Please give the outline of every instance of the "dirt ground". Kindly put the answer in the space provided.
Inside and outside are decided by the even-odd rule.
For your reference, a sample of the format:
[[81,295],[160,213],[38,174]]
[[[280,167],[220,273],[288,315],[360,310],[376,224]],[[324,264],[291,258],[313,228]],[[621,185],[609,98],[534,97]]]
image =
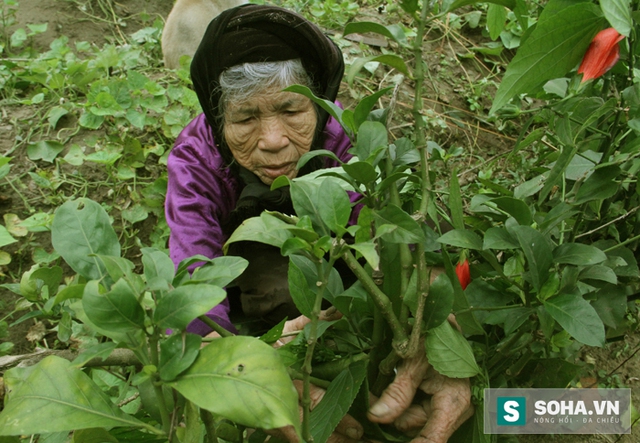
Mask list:
[[[105,10],[104,3],[97,0],[19,0],[17,19],[18,25],[48,23],[48,31],[35,37],[35,46],[45,50],[52,40],[65,34],[72,41],[87,41],[100,45],[107,42],[119,41],[123,35],[130,34],[150,23],[157,17],[166,17],[174,3],[170,0],[124,0],[112,3],[114,8]],[[430,48],[427,58],[427,63],[436,67],[432,73],[434,80],[431,84],[432,100],[426,105],[440,113],[443,124],[440,135],[443,144],[463,144],[479,156],[487,158],[510,149],[515,139],[507,135],[494,133],[472,117],[468,109],[469,99],[461,96],[456,79],[466,77],[472,80],[481,78],[484,74],[482,65],[470,63],[450,71],[440,62],[449,52],[460,48],[451,48],[442,43],[434,43]],[[612,387],[631,387],[634,404],[640,406],[640,353],[635,353],[640,345],[640,336],[637,334],[621,342],[614,343],[602,349],[590,348],[585,349],[583,359],[586,365],[584,377],[591,377]],[[0,112],[0,154],[5,154],[13,145],[16,136],[20,131],[12,124],[27,125],[35,110],[31,107],[26,106],[18,109],[12,108],[12,116]],[[632,436],[528,436],[520,438],[523,443],[560,442],[574,443],[583,442],[622,442],[627,443],[640,441],[640,426],[636,426]],[[10,335],[5,340],[15,343],[14,354],[29,352],[34,345],[25,339],[34,323],[25,322],[18,326],[10,329]],[[0,283],[16,283],[15,277],[28,268],[30,259],[26,255],[20,263],[19,254],[4,278],[0,277]],[[10,212],[16,213],[24,209],[20,199],[14,195],[0,195],[0,215]],[[0,319],[10,312],[16,297],[7,290],[0,288]],[[412,98],[410,87],[402,91],[398,99],[398,113],[408,112]],[[13,163],[17,174],[27,170],[28,165],[21,165],[20,152],[16,152]],[[359,99],[345,89],[340,98],[347,106]],[[475,172],[474,165],[468,165],[462,180],[473,180]],[[113,21],[98,19],[109,15],[116,18],[117,26],[113,27]],[[100,174],[99,170],[85,169],[83,174]],[[149,219],[146,224],[151,227],[155,220]],[[397,128],[397,136],[402,135],[402,128]],[[490,102],[480,104],[488,108]],[[465,124],[459,124],[459,120],[464,120]]]

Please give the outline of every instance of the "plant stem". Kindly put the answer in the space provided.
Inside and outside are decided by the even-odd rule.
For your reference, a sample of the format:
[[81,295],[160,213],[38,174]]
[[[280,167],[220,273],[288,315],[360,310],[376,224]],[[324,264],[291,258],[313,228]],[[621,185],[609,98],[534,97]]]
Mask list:
[[236,335],[227,330],[205,315],[203,315],[198,317],[199,320],[203,321],[206,325],[210,327],[222,337],[227,337]]
[[201,418],[205,426],[206,434],[206,443],[219,443],[216,432],[214,419],[212,414],[210,411],[200,408],[200,414]]
[[[156,377],[152,380],[152,384],[160,412],[163,430],[169,436],[171,425],[171,421],[165,399],[161,383],[156,379],[160,378],[156,372]],[[149,338],[149,351],[151,364],[157,367],[159,363],[158,352],[158,344],[159,334],[157,330],[154,330],[154,332]]]
[[519,304],[515,305],[504,306],[488,307],[470,307],[453,313],[457,315],[464,313],[478,311],[495,311],[511,309],[520,307],[524,307],[524,305],[522,304]]
[[637,235],[637,236],[630,238],[624,241],[605,250],[603,252],[607,253],[616,249],[639,239],[640,239],[640,235]]
[[342,258],[360,281],[365,289],[369,294],[391,328],[397,346],[401,349],[401,353],[404,354],[403,348],[407,346],[407,342],[408,338],[404,328],[393,311],[392,305],[389,299],[376,285],[370,276],[349,250],[343,253]]
[[314,442],[312,437],[310,427],[310,412],[311,408],[310,387],[310,381],[312,369],[312,362],[313,354],[317,340],[317,329],[323,296],[329,277],[329,273],[333,266],[335,259],[330,259],[326,273],[323,266],[322,260],[316,260],[316,271],[319,278],[318,285],[318,289],[311,314],[309,336],[307,342],[307,348],[303,365],[302,364],[303,384],[303,395],[302,402],[303,410],[302,433],[303,439],[308,443]]

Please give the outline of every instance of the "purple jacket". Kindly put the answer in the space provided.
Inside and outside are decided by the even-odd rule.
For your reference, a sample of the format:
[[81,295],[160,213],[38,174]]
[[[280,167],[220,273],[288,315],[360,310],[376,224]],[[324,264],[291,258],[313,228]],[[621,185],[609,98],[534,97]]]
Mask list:
[[[238,181],[225,166],[224,162],[217,148],[204,114],[200,114],[186,126],[178,137],[168,158],[168,186],[165,205],[166,220],[171,230],[169,244],[170,256],[176,267],[183,259],[199,254],[212,258],[223,255],[222,247],[228,238],[223,234],[221,226],[234,208],[241,191]],[[325,141],[323,148],[332,151],[343,161],[348,161],[352,156],[346,152],[352,144],[337,121],[330,117],[324,131]],[[229,319],[229,304],[227,299],[213,309],[206,315],[229,331],[236,331]],[[206,335],[211,330],[203,322],[196,320],[190,324],[187,330],[200,335]],[[325,158],[325,167],[334,167],[338,165],[335,161]]]

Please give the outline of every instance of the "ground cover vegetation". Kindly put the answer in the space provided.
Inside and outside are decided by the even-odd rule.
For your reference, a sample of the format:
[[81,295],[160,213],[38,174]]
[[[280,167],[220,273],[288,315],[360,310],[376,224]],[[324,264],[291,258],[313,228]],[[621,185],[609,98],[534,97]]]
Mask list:
[[[166,185],[165,160],[176,134],[200,111],[185,68],[171,72],[160,67],[162,20],[148,18],[144,27],[128,35],[117,25],[112,42],[105,46],[58,37],[43,51],[32,42],[47,26],[15,23],[18,0],[3,0],[0,18],[0,97],[4,119],[14,112],[28,113],[28,126],[11,119],[13,140],[4,140],[0,160],[1,209],[0,260],[4,308],[0,336],[13,338],[19,327],[46,351],[24,357],[23,344],[5,339],[0,346],[3,370],[24,361],[2,375],[7,394],[0,418],[0,442],[169,441],[174,442],[265,441],[266,433],[246,431],[292,425],[305,441],[324,442],[347,410],[360,419],[368,407],[367,391],[378,393],[388,384],[397,360],[425,352],[432,366],[449,377],[471,378],[476,412],[451,441],[496,441],[482,432],[482,388],[585,386],[584,346],[601,347],[615,341],[629,344],[620,351],[628,361],[635,355],[639,283],[637,252],[640,231],[638,177],[640,164],[640,83],[637,78],[637,2],[621,0],[527,2],[523,1],[431,3],[408,0],[381,6],[368,1],[280,2],[324,26],[343,49],[347,63],[342,110],[295,85],[291,90],[307,95],[338,119],[354,142],[354,160],[336,169],[292,180],[277,179],[273,187],[289,185],[297,215],[268,213],[244,222],[228,242],[253,240],[276,246],[290,259],[289,284],[296,305],[312,322],[287,345],[275,350],[270,346],[281,336],[283,323],[258,338],[242,336],[218,338],[202,348],[202,338],[183,332],[188,323],[225,298],[224,287],[247,267],[243,259],[195,257],[175,270],[166,252],[167,229],[162,210]],[[111,1],[72,2],[92,17],[122,25]],[[366,424],[367,436],[380,441],[408,440],[391,427]],[[318,319],[322,299],[330,300],[345,316],[331,323]],[[362,193],[362,206],[356,224],[349,224],[352,208],[345,189]],[[311,382],[328,389],[323,401],[310,412],[308,388]],[[345,262],[358,281],[346,287],[335,267]],[[291,378],[304,380],[303,420]],[[591,383],[619,387],[625,383],[608,372]],[[447,269],[430,284],[430,266]],[[207,262],[191,275],[186,268],[197,260]],[[454,312],[461,332],[445,320]],[[331,153],[317,151],[300,160]]]

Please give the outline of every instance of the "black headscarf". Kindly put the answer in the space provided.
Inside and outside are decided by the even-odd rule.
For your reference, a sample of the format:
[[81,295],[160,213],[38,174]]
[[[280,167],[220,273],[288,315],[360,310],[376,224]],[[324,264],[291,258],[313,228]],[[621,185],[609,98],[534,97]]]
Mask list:
[[[279,7],[263,5],[246,4],[225,11],[211,21],[193,58],[191,66],[191,76],[197,96],[211,129],[218,148],[227,165],[233,165],[233,156],[225,141],[222,133],[219,80],[221,73],[229,68],[243,63],[281,61],[300,58],[314,85],[312,89],[317,96],[335,102],[344,70],[343,56],[338,47],[314,25],[298,14]],[[233,171],[244,186],[235,210],[225,229],[230,232],[244,219],[258,214],[265,209],[291,212],[291,205],[287,187],[272,192],[251,172],[239,167]],[[315,138],[312,149],[319,145],[321,136],[329,116],[324,110],[318,108],[318,119]]]

